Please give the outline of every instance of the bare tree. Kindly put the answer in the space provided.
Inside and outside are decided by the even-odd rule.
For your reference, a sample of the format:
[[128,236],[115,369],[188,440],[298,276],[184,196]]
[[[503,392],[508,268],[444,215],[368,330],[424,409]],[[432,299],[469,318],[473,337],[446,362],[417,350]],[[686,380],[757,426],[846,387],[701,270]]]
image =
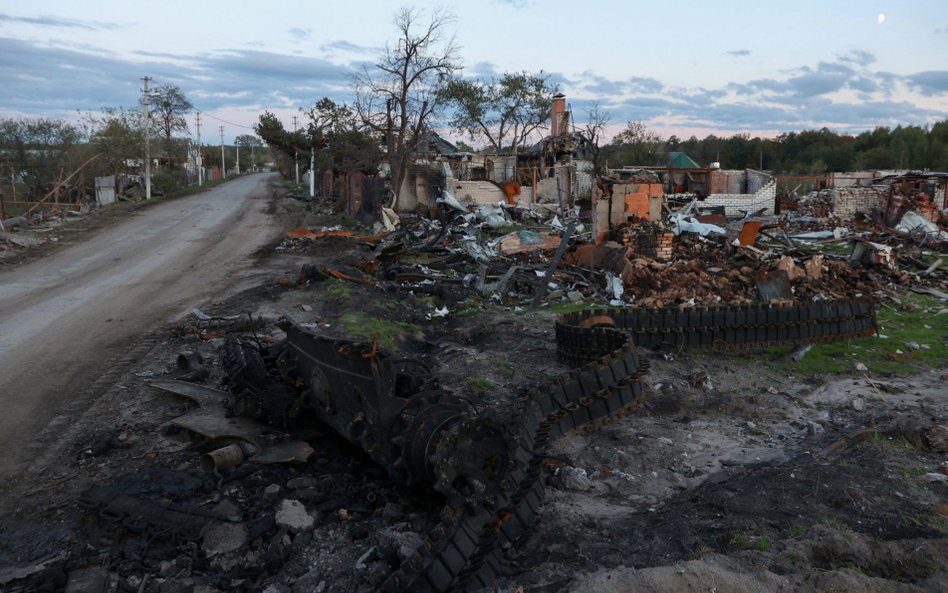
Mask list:
[[168,144],[175,132],[188,132],[187,122],[184,116],[193,109],[193,105],[181,91],[179,87],[170,83],[161,85],[155,88],[151,95],[151,102],[149,115],[153,125]]
[[628,121],[625,129],[613,138],[612,142],[607,148],[611,157],[624,164],[648,166],[655,165],[665,151],[663,139],[642,121]]
[[597,100],[592,103],[586,111],[586,122],[584,126],[581,130],[593,147],[594,161],[594,170],[597,174],[600,173],[600,143],[606,127],[611,119],[611,114],[602,108],[601,103]]
[[460,68],[453,36],[446,38],[447,28],[455,19],[446,9],[435,10],[426,26],[418,26],[422,13],[414,9],[404,8],[397,13],[394,22],[399,36],[393,45],[387,44],[385,53],[373,69],[365,68],[356,77],[356,109],[363,122],[371,129],[382,136],[391,172],[395,206],[413,154],[428,131],[428,125],[442,104],[441,91],[452,73]]

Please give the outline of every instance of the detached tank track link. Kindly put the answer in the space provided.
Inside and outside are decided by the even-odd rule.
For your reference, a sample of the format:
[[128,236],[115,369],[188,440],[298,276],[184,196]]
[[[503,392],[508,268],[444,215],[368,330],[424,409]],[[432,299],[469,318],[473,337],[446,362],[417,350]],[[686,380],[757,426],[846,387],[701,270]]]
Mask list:
[[684,309],[625,308],[603,309],[561,315],[556,324],[556,336],[559,353],[567,359],[577,361],[588,360],[612,351],[628,340],[643,348],[654,349],[662,347],[752,348],[807,343],[821,343],[843,340],[873,334],[877,329],[874,306],[867,300],[854,299],[787,305],[770,305],[766,304],[696,307]]

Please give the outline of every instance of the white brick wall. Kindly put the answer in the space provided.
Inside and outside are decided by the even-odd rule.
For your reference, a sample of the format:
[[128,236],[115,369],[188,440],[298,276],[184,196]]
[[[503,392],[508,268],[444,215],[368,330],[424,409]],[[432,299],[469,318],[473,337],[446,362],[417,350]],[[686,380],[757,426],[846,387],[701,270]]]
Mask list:
[[873,208],[884,208],[888,192],[874,188],[862,188],[852,187],[850,188],[840,188],[832,190],[833,208],[834,213],[842,220],[850,220],[859,212],[870,213]]
[[776,191],[776,180],[772,181],[753,194],[712,194],[698,204],[700,206],[724,206],[727,216],[741,216],[741,211],[748,212],[754,212],[765,208],[770,215],[774,212]]

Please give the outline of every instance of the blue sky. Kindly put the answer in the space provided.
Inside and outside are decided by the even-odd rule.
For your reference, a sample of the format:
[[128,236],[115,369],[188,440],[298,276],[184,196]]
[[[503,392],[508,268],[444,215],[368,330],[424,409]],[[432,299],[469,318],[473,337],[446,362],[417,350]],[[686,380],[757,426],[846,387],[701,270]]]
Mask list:
[[[948,118],[948,0],[872,0],[677,2],[522,0],[481,0],[455,3],[453,27],[466,76],[488,77],[512,71],[545,72],[565,93],[578,121],[594,99],[610,113],[614,131],[630,120],[643,120],[663,135],[766,134],[823,127],[853,134],[879,125],[924,124]],[[289,127],[292,115],[324,95],[339,101],[351,100],[351,72],[374,61],[394,35],[393,16],[405,2],[383,0],[247,2],[241,0],[139,3],[111,1],[0,0],[0,116],[78,118],[76,113],[136,104],[144,74],[158,83],[176,83],[205,115],[202,136],[218,138],[217,125],[225,125],[225,139],[247,132],[264,109],[276,112]],[[410,5],[429,12],[445,3],[420,0]]]

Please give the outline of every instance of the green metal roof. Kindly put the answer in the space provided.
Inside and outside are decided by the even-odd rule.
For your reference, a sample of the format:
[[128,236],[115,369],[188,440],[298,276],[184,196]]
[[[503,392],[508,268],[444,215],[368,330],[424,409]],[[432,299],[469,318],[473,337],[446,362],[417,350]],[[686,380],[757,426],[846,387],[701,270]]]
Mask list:
[[700,166],[686,154],[682,152],[673,151],[669,153],[669,160],[666,166],[670,168],[700,168]]

